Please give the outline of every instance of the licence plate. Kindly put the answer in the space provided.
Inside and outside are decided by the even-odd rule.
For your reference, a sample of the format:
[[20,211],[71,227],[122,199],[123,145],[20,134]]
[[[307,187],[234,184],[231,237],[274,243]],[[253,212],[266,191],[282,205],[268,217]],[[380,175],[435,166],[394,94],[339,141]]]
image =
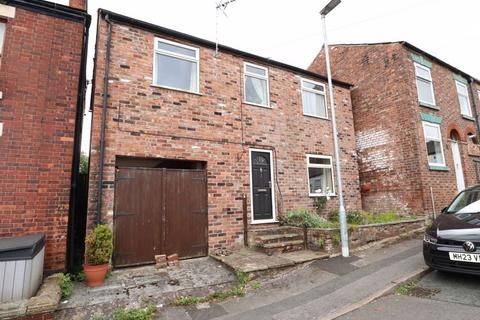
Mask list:
[[469,262],[476,263],[480,263],[480,254],[460,253],[453,252],[449,252],[449,256],[450,260],[455,261]]

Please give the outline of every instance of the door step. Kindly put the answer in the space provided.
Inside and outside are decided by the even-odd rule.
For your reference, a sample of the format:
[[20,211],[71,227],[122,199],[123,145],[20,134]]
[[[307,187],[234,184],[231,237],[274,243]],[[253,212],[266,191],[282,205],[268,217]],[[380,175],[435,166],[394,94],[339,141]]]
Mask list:
[[269,255],[295,251],[299,251],[304,249],[304,239],[303,230],[283,227],[279,227],[274,229],[264,230],[257,233],[254,238],[255,244],[255,248],[259,251],[263,252]]

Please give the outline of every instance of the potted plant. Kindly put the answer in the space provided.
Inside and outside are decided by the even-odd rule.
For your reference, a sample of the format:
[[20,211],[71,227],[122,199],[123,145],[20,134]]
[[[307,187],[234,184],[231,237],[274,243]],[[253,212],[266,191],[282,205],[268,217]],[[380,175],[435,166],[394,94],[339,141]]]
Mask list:
[[87,284],[90,287],[96,287],[102,285],[109,268],[109,264],[113,249],[113,237],[112,230],[107,225],[101,224],[87,234],[85,241],[86,246],[85,255],[84,271]]

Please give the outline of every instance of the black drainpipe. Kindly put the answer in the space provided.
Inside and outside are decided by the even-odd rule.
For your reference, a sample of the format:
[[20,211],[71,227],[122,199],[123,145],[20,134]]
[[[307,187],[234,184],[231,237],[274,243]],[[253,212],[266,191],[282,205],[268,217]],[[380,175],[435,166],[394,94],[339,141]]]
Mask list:
[[102,117],[101,128],[99,164],[99,173],[97,191],[96,225],[101,223],[101,215],[103,192],[103,176],[104,164],[105,142],[105,137],[106,121],[108,101],[108,89],[109,77],[110,57],[111,49],[112,27],[112,23],[109,19],[109,15],[105,15],[105,20],[108,24],[108,31],[106,48],[105,67],[104,75],[103,92]]
[[480,116],[475,96],[476,92],[474,90],[474,85],[475,81],[473,78],[469,78],[469,86],[470,92],[472,99],[472,103],[473,111],[475,114],[474,118],[475,118],[477,133],[476,141],[480,141],[480,124],[479,119],[480,121]]
[[77,192],[79,171],[79,167],[81,152],[81,142],[86,89],[86,70],[87,60],[88,40],[89,30],[91,19],[89,15],[86,15],[84,19],[84,30],[82,46],[80,72],[79,78],[77,102],[73,153],[71,181],[69,209],[69,215],[67,235],[67,249],[66,266],[67,270],[71,271],[74,265],[75,247],[75,243],[74,239],[75,235],[75,216],[79,213],[76,212],[77,206]]

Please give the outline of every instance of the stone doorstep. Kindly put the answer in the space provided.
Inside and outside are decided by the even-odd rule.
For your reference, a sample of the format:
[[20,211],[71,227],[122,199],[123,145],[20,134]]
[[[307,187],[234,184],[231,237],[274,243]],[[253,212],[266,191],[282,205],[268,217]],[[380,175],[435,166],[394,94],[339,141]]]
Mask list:
[[257,239],[261,241],[269,241],[283,239],[288,239],[300,237],[303,237],[303,234],[288,233],[286,234],[277,234],[258,236]]
[[59,284],[58,275],[53,275],[44,279],[44,280],[37,294],[29,299],[25,299],[17,301],[0,304],[0,319],[13,319],[26,316],[31,316],[49,313],[53,313],[57,308],[59,304],[61,296],[61,292]]

